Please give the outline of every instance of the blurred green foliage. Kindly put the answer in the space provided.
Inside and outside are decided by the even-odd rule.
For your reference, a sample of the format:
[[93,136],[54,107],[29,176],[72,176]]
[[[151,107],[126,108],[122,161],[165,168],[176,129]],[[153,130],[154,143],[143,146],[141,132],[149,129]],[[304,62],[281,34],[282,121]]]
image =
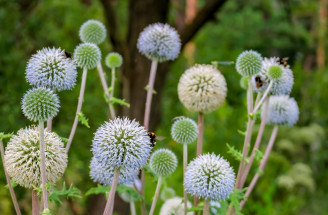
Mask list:
[[[217,15],[215,21],[205,25],[193,40],[195,45],[194,62],[199,63],[210,63],[214,61],[234,61],[240,52],[246,49],[254,49],[266,56],[290,57],[289,63],[294,72],[295,82],[291,96],[297,100],[300,108],[300,119],[296,128],[280,128],[276,144],[263,175],[243,210],[244,214],[273,215],[328,214],[327,171],[325,171],[328,161],[327,123],[328,93],[326,89],[328,82],[328,67],[321,72],[315,68],[316,34],[318,2],[309,0],[276,0],[272,1],[260,0],[245,1],[229,0]],[[0,114],[1,118],[0,131],[5,133],[16,132],[21,128],[31,124],[22,114],[20,105],[24,92],[31,87],[25,82],[25,67],[30,56],[38,50],[46,46],[60,47],[70,52],[79,44],[78,31],[81,24],[88,19],[93,18],[104,22],[104,16],[101,4],[98,0],[82,1],[75,0],[39,1],[10,1],[0,0]],[[247,117],[246,113],[245,92],[239,85],[240,77],[235,71],[234,65],[219,65],[218,67],[227,80],[228,90],[227,101],[220,109],[205,116],[204,152],[213,152],[221,155],[231,162],[236,171],[238,163],[228,152],[227,143],[237,149],[242,148],[243,138],[237,130],[245,130]],[[96,71],[89,71],[83,109],[84,116],[89,120],[90,129],[79,124],[69,155],[68,167],[60,185],[65,181],[67,185],[73,184],[84,194],[92,187],[96,187],[89,177],[89,163],[91,159],[91,143],[94,131],[110,116],[107,107]],[[188,111],[178,102],[177,85],[180,75],[190,66],[183,54],[172,66],[166,82],[162,105],[162,119],[156,133],[160,138],[156,147],[168,147],[178,155],[178,161],[182,163],[182,146],[174,142],[169,135],[173,117],[185,115],[197,120],[197,115]],[[78,97],[81,70],[79,74],[77,86],[71,91],[60,92],[61,109],[59,115],[54,119],[53,130],[63,137],[68,137],[73,121]],[[4,188],[6,182],[1,169],[0,180],[0,215],[12,214],[13,210],[8,190]],[[178,196],[183,196],[182,177],[182,164],[166,181],[165,186],[173,188]],[[31,209],[30,202],[31,192],[18,186],[15,189],[23,214],[30,214]],[[156,185],[154,177],[150,174],[146,174],[146,203],[149,208]],[[78,214],[85,214],[91,197],[85,197],[73,200]],[[116,2],[120,23],[127,23],[126,7],[127,0]],[[69,214],[70,202],[63,200],[63,205],[53,214]],[[112,50],[108,40],[100,46],[103,56]],[[261,149],[263,151],[272,129],[267,126]],[[193,159],[196,152],[196,145],[189,145],[189,160]],[[170,16],[171,22],[176,18],[173,11]],[[157,212],[164,200],[159,199]],[[124,24],[120,35],[127,31]],[[53,203],[50,208],[59,208]],[[250,173],[255,174],[256,167]]]

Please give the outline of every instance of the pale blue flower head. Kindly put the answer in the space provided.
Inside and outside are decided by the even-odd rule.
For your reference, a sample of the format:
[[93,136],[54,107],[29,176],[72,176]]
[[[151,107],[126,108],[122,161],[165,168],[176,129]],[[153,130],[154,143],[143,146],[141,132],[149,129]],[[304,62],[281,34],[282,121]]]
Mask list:
[[139,168],[146,164],[148,158],[151,150],[150,141],[147,131],[134,120],[130,120],[127,118],[117,118],[107,122],[100,127],[99,127],[94,136],[93,142],[92,149],[94,156],[101,165],[105,168],[111,167],[116,168],[138,169]]
[[26,78],[28,82],[32,85],[36,87],[44,87],[49,88],[55,91],[59,91],[72,89],[75,86],[77,73],[75,64],[72,59],[66,56],[64,50],[53,48],[43,48],[31,57],[27,65],[26,72]]
[[[111,185],[113,179],[114,173],[115,168],[111,166],[105,167],[104,167],[97,161],[95,157],[93,157],[90,164],[90,176],[94,182],[101,183],[99,184],[106,185]],[[139,171],[138,169],[132,169],[120,168],[119,180],[118,183],[121,184],[132,184],[137,177],[138,177]]]
[[214,154],[204,154],[206,155],[201,155],[188,164],[185,176],[185,188],[187,192],[194,196],[205,199],[218,200],[222,200],[228,197],[233,190],[235,181],[235,175],[230,165],[226,160],[221,157]]
[[[271,96],[269,102],[269,108],[268,110],[267,121],[265,121],[269,124],[275,124],[292,126],[298,121],[299,115],[299,109],[297,104],[295,100],[286,95],[281,95],[277,96]],[[263,116],[263,110],[262,112],[262,118]]]
[[179,143],[184,144],[189,144],[193,142],[197,139],[198,135],[198,127],[195,121],[191,119],[186,117],[184,117],[177,119],[173,124],[171,130],[171,135],[174,140]]
[[137,46],[140,52],[144,55],[151,60],[156,60],[160,62],[169,60],[173,60],[177,58],[180,52],[181,45],[179,36],[175,29],[167,24],[157,23],[148,26],[141,32],[137,42]]

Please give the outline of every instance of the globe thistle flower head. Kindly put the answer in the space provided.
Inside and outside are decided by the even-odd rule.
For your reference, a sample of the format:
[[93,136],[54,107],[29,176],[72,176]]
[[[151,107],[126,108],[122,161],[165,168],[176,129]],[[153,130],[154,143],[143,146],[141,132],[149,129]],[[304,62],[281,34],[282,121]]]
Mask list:
[[198,135],[198,127],[195,121],[189,118],[184,117],[176,120],[173,124],[171,130],[171,135],[174,140],[179,143],[184,144],[189,144],[193,142],[197,139]]
[[[6,148],[5,155],[5,162],[8,173],[11,178],[20,185],[26,188],[30,188],[34,186],[38,187],[41,183],[40,161],[39,138],[39,128],[34,126],[19,130],[18,133],[11,138]],[[62,175],[63,175],[67,165],[67,154],[65,150],[64,145],[59,136],[53,132],[49,132],[45,130],[44,134],[46,165],[47,182],[53,184],[60,179]]]
[[[160,210],[160,211],[159,215],[173,215],[171,214],[178,215],[184,215],[184,206],[183,199],[179,197],[173,197],[173,198],[166,200],[162,206]],[[192,207],[191,203],[188,200],[187,205],[187,207],[188,209]],[[192,212],[188,212],[187,215],[191,215],[194,213]]]
[[101,59],[101,54],[100,50],[97,45],[96,45],[92,43],[82,43],[75,48],[74,53],[74,59],[77,65],[82,68],[91,69],[95,68],[100,61]]
[[268,76],[271,80],[275,81],[273,80],[278,80],[280,77],[281,79],[282,73],[283,72],[281,66],[278,66],[274,65],[270,67],[268,71]]
[[[97,161],[95,157],[93,157],[90,163],[90,176],[93,181],[99,183],[103,185],[111,185],[113,179],[114,173],[115,168],[111,166],[104,167]],[[138,177],[139,171],[138,169],[132,169],[120,168],[119,180],[118,183],[121,184],[132,184],[137,177]]]
[[153,153],[150,159],[149,163],[151,170],[160,176],[167,176],[173,173],[175,170],[177,166],[177,162],[178,163],[176,155],[170,150],[166,149],[159,149],[154,152]]
[[247,90],[248,89],[248,85],[249,77],[245,76],[243,76],[240,80],[240,85],[242,89]]
[[95,20],[88,20],[81,25],[79,32],[80,39],[85,43],[90,43],[99,44],[103,42],[106,36],[106,29],[104,25],[104,24],[99,21]]
[[122,56],[118,53],[114,52],[112,52],[108,54],[105,59],[105,64],[106,62],[107,67],[112,68],[117,68],[121,66],[123,61],[123,60]]
[[204,154],[206,155],[201,155],[188,164],[185,176],[185,188],[187,192],[194,196],[201,198],[215,200],[222,200],[229,196],[233,189],[235,180],[235,175],[233,171],[228,162],[221,157],[214,154]]
[[141,53],[151,60],[156,60],[160,62],[169,60],[173,60],[177,58],[180,52],[181,45],[179,36],[175,29],[167,24],[157,23],[148,26],[141,32],[137,42],[137,46],[140,52]]
[[257,74],[261,72],[262,64],[262,56],[257,52],[252,50],[248,50],[241,53],[238,57],[236,61],[236,68],[237,72],[243,76],[245,76],[249,77]]
[[93,142],[92,149],[94,156],[100,164],[105,168],[111,167],[115,168],[138,169],[146,163],[150,153],[151,149],[150,144],[150,140],[147,131],[134,120],[130,120],[127,118],[117,118],[107,122],[100,127],[99,127],[94,136]]
[[[285,125],[292,126],[298,121],[299,113],[299,109],[297,104],[295,100],[286,95],[280,95],[278,96],[271,96],[269,100],[269,104],[267,116],[267,124],[272,124]],[[263,116],[263,111],[262,113],[262,118]]]
[[207,113],[215,110],[225,101],[227,90],[225,78],[223,76],[216,68],[211,65],[195,65],[184,72],[179,81],[178,86],[178,95],[181,102],[188,110],[196,112],[200,112]]
[[59,101],[58,97],[52,90],[40,87],[41,88],[37,88],[31,89],[27,92],[25,94],[22,100],[22,110],[24,114],[29,120],[34,121],[45,121],[52,118],[56,116],[59,110],[60,104],[59,106]]
[[72,89],[75,86],[77,73],[75,64],[72,59],[66,56],[64,50],[52,48],[43,48],[31,57],[27,65],[26,72],[26,78],[29,83],[33,86],[38,87],[44,87],[49,88],[55,91],[59,91]]

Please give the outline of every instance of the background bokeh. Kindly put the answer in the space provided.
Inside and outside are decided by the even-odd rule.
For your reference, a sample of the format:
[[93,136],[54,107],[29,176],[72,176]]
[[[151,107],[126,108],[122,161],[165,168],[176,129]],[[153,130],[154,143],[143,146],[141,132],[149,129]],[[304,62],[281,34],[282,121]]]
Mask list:
[[[275,215],[314,215],[328,214],[328,182],[328,149],[327,132],[328,116],[327,112],[328,104],[328,67],[324,64],[318,63],[318,58],[328,59],[323,53],[317,54],[319,48],[327,51],[327,43],[319,37],[322,31],[327,38],[325,30],[327,21],[319,19],[320,1],[304,0],[257,0],[247,1],[229,0],[216,15],[214,20],[206,24],[193,39],[195,49],[191,58],[190,52],[181,54],[171,67],[165,83],[161,106],[162,110],[160,123],[155,131],[159,138],[157,148],[167,147],[174,151],[182,164],[182,146],[174,142],[169,135],[173,117],[187,116],[197,120],[197,115],[187,111],[179,101],[177,95],[177,85],[180,75],[193,63],[210,63],[214,61],[234,61],[240,52],[246,49],[253,49],[268,57],[272,56],[289,57],[288,62],[294,72],[295,82],[291,95],[296,99],[300,108],[300,120],[294,128],[281,127],[274,148],[264,172],[244,209],[244,214]],[[25,79],[25,67],[30,56],[43,47],[60,47],[72,52],[75,46],[79,44],[78,31],[81,24],[91,18],[106,22],[102,5],[98,0],[7,1],[0,0],[0,131],[5,133],[16,132],[20,129],[31,124],[23,115],[21,109],[21,98],[30,87]],[[68,201],[64,199],[62,206],[52,205],[56,210],[55,214],[89,214],[93,196],[83,197],[84,192],[97,185],[89,178],[89,163],[91,159],[91,143],[95,130],[109,117],[97,71],[89,71],[83,110],[89,120],[90,130],[79,124],[69,155],[68,167],[62,181],[58,183],[60,189],[63,180],[68,184],[73,184],[81,190],[83,198]],[[226,142],[240,149],[244,138],[236,131],[244,130],[247,118],[245,92],[239,85],[240,76],[236,73],[234,65],[219,65],[220,70],[227,80],[228,90],[227,101],[220,109],[205,116],[204,151],[223,155],[237,170],[238,164],[227,152]],[[73,121],[80,87],[76,87],[71,91],[60,92],[61,107],[59,115],[54,119],[53,128],[60,136],[68,137]],[[5,215],[14,214],[9,192],[5,187],[5,178],[1,166],[0,177],[0,214]],[[178,195],[182,197],[182,165],[180,165],[175,173],[166,180],[166,185],[174,189]],[[23,214],[30,214],[30,192],[18,186],[15,189]],[[115,6],[123,31],[127,18],[127,0],[115,1]],[[150,206],[156,183],[152,175],[147,175],[146,193],[147,205]],[[113,48],[107,39],[100,47],[104,56]],[[174,21],[177,15],[174,11],[178,1],[172,0],[171,12],[168,20]],[[266,127],[262,147],[267,143],[272,127]],[[196,154],[196,145],[190,145],[189,158]],[[198,0],[199,5],[204,4],[205,0]],[[79,70],[78,85],[81,77],[81,70]],[[159,200],[157,210],[163,202]]]

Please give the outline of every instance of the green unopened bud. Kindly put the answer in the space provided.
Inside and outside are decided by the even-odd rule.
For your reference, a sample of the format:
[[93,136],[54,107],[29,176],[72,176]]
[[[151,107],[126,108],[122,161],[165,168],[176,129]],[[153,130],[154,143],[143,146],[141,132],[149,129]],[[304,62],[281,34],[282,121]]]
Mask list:
[[274,65],[270,67],[268,71],[268,75],[271,80],[275,80],[279,79],[282,75],[282,71],[283,73],[281,66]]

